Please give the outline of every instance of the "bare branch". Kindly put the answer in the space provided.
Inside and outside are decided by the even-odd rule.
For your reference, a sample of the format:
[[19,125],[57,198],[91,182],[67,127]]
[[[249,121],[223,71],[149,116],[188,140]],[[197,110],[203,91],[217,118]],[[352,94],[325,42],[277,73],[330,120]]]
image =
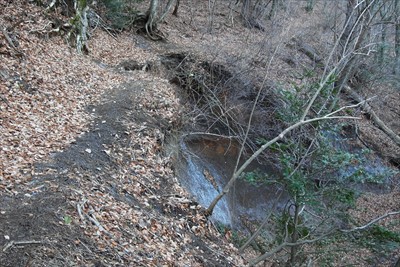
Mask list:
[[259,235],[261,231],[267,223],[268,222],[270,217],[275,209],[277,204],[279,201],[283,193],[283,191],[282,189],[279,195],[275,200],[273,205],[268,214],[263,221],[256,231],[253,234],[246,242],[246,243],[239,248],[239,252],[242,253],[247,246]]
[[[313,239],[299,240],[298,242],[292,243],[288,242],[284,242],[274,249],[252,260],[249,264],[249,266],[253,266],[261,261],[262,261],[272,256],[276,253],[278,252],[285,247],[290,247],[314,243],[323,239],[324,238],[337,232],[337,229],[333,229],[328,232],[327,233]],[[396,211],[392,212],[389,212],[372,220],[366,224],[361,226],[350,229],[339,229],[339,232],[343,233],[347,233],[364,230],[374,224],[390,216],[396,215],[400,214],[400,211]]]
[[348,86],[345,86],[344,89],[351,97],[357,101],[360,101],[361,106],[364,110],[370,114],[372,119],[384,133],[386,133],[391,139],[393,141],[398,145],[400,146],[400,136],[398,135],[383,122],[377,115],[372,108],[368,103],[369,99],[362,101],[362,97],[356,93],[353,89]]
[[366,224],[361,226],[346,230],[344,229],[339,230],[344,233],[349,233],[351,232],[363,230],[367,228],[381,220],[387,218],[387,217],[400,214],[400,211],[395,211],[393,212],[389,212],[372,220]]
[[7,244],[3,249],[2,251],[4,252],[10,248],[14,246],[22,245],[37,244],[42,244],[45,242],[41,241],[31,240],[33,241],[12,241],[8,243]]

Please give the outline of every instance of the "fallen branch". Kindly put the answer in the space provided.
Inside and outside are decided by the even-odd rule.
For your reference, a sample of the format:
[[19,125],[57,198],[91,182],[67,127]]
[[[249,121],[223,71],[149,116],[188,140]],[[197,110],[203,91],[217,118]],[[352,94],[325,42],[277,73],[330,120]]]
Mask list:
[[86,222],[85,218],[90,221],[90,222],[96,226],[97,226],[100,231],[105,233],[112,238],[113,237],[111,233],[107,231],[95,217],[94,215],[93,217],[93,212],[90,212],[89,210],[89,214],[85,213],[82,209],[82,207],[86,204],[87,200],[85,198],[82,202],[77,204],[77,211],[80,218],[83,224],[86,224]]
[[366,112],[371,116],[371,118],[378,127],[393,141],[399,146],[400,146],[400,136],[398,135],[383,122],[377,115],[373,110],[371,106],[365,101],[362,100],[364,99],[351,88],[348,86],[344,86],[344,88],[345,92],[349,94],[352,98],[358,102],[363,103],[361,106],[364,110]]
[[83,215],[82,208],[81,209],[81,204],[79,203],[78,202],[77,207],[78,214],[81,220],[84,225],[86,224],[86,221]]
[[15,45],[8,33],[5,26],[4,28],[1,24],[1,31],[3,34],[6,40],[10,46],[15,51],[17,55],[24,56],[26,55],[18,49]]
[[11,47],[15,50],[19,52],[15,45],[14,44],[7,31],[5,27],[0,27],[2,28],[2,32],[5,37],[5,38]]
[[42,244],[43,242],[44,241],[39,241],[34,240],[30,241],[12,241],[7,244],[3,249],[2,251],[4,252],[10,248],[14,246],[23,245],[38,244]]
[[[212,140],[218,140],[218,138],[229,139],[234,139],[238,140],[241,138],[237,136],[230,136],[218,134],[203,132],[192,132],[187,134],[182,135],[182,138],[187,139],[185,138],[189,139],[193,137],[191,136],[200,136],[203,138],[211,137],[209,138]],[[212,137],[214,138],[211,138]]]
[[101,224],[95,217],[91,215],[85,214],[86,218],[96,226],[98,227],[100,231],[105,233],[112,238],[113,238],[112,234],[105,229]]

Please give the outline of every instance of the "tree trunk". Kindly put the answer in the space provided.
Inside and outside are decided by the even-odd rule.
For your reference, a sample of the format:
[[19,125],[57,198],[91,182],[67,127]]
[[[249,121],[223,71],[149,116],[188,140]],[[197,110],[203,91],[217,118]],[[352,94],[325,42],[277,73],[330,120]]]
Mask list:
[[400,72],[400,0],[395,0],[395,15],[396,19],[395,30],[395,62],[394,73],[399,76]]
[[148,36],[152,36],[154,31],[157,27],[157,16],[158,0],[151,0],[150,2],[150,6],[148,11],[146,24],[145,26],[146,32]]
[[178,11],[180,3],[180,0],[177,0],[176,3],[176,5],[175,6],[172,14],[177,17],[178,17]]
[[307,0],[306,9],[307,12],[309,12],[313,11],[314,5],[314,0]]
[[379,45],[378,56],[378,61],[380,66],[382,66],[384,64],[385,58],[385,52],[387,32],[386,26],[387,25],[383,24],[380,26],[382,27],[381,36],[381,44]]
[[339,43],[341,47],[341,53],[338,57],[342,57],[347,48],[346,48],[348,44],[352,40],[351,36],[356,19],[355,20],[354,12],[357,2],[356,0],[348,0],[347,5],[346,12],[346,16],[343,34],[341,35]]
[[87,54],[89,51],[87,44],[88,36],[88,24],[87,13],[89,9],[88,5],[87,0],[75,0],[75,3],[74,1],[76,15],[73,21],[73,29],[70,31],[74,31],[74,33],[70,32],[70,34],[76,35],[76,48],[79,54]]
[[[147,14],[147,20],[145,25],[145,29],[148,36],[152,39],[157,40],[162,39],[161,35],[154,33],[157,29],[158,24],[163,21],[170,11],[174,3],[174,0],[168,0],[168,1],[165,7],[160,15],[158,13],[159,4],[159,0],[151,0],[149,8]],[[177,13],[177,7],[179,3],[175,6]]]
[[[298,234],[297,227],[299,219],[300,207],[296,202],[295,206],[295,210],[293,222],[293,232],[291,238],[291,242],[294,244],[296,244],[298,239]],[[296,257],[298,249],[298,246],[295,245],[291,247],[290,258],[290,266],[295,266],[296,261]]]

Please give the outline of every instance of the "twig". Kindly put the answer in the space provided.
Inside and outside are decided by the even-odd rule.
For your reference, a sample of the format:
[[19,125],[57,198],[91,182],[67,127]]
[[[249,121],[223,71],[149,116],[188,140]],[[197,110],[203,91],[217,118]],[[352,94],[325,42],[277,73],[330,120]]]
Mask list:
[[10,46],[15,50],[18,51],[12,40],[8,34],[8,33],[5,27],[2,27],[2,32]]
[[185,138],[189,138],[193,136],[210,136],[219,138],[230,139],[239,139],[239,137],[237,136],[230,136],[217,134],[204,132],[190,132],[192,133],[185,134],[181,137]]
[[80,203],[78,203],[77,206],[78,216],[79,214],[81,221],[84,223],[82,224],[86,224],[86,222],[83,215],[82,210]]
[[112,234],[105,229],[95,217],[87,214],[85,214],[88,220],[90,221],[99,228],[99,230],[105,233],[111,237],[112,237]]
[[14,246],[22,245],[37,244],[42,244],[43,242],[44,241],[39,241],[34,240],[30,241],[12,241],[7,244],[3,249],[2,251],[4,252],[10,248]]
[[77,239],[80,241],[80,245],[81,244],[87,249],[89,253],[93,254],[92,250],[80,239]]
[[340,231],[344,233],[355,232],[353,231],[363,230],[374,224],[379,221],[387,217],[395,215],[400,214],[400,211],[397,211],[393,212],[389,212],[372,220],[366,224],[361,226],[346,230],[342,229]]
[[24,56],[26,55],[17,48],[12,40],[9,35],[6,29],[6,27],[1,27],[1,30],[6,39],[9,44],[17,53],[17,55],[21,55]]
[[[292,243],[285,241],[277,247],[269,252],[266,253],[258,257],[251,261],[249,265],[253,266],[259,262],[273,255],[278,252],[285,247],[290,247],[297,246],[305,244],[310,244],[318,241],[336,232],[335,229],[333,229],[327,233],[313,239],[302,240]],[[400,211],[395,211],[393,212],[389,212],[372,220],[366,224],[361,226],[346,230],[344,229],[339,229],[340,232],[344,233],[348,233],[356,231],[363,230],[383,219],[387,217],[400,214]]]
[[353,89],[348,86],[343,87],[347,93],[355,100],[360,102],[361,106],[366,112],[370,114],[372,119],[383,132],[393,141],[398,145],[400,146],[400,136],[396,133],[383,122],[374,111],[370,105],[369,106],[368,101],[370,98],[366,100],[362,101],[362,97],[356,93]]
[[243,253],[244,249],[258,236],[263,228],[267,223],[276,207],[276,206],[280,199],[283,193],[283,191],[282,189],[279,195],[274,202],[274,203],[268,214],[265,218],[264,220],[258,228],[246,242],[246,243],[239,248],[239,252],[242,253]]
[[48,22],[46,25],[39,29],[35,29],[29,30],[29,33],[37,33],[35,32],[41,33],[46,30],[48,26],[51,26],[52,22]]

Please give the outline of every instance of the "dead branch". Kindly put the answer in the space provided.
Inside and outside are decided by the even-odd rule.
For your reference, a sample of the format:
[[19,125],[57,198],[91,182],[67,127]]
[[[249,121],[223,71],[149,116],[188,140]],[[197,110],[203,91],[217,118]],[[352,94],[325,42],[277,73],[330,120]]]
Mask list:
[[0,24],[1,28],[1,31],[3,34],[6,40],[12,49],[14,49],[14,51],[18,54],[16,55],[20,55],[24,56],[26,55],[17,48],[12,40],[9,35],[6,29],[6,27],[4,27],[1,25]]
[[237,140],[241,139],[237,136],[230,136],[218,134],[203,132],[193,132],[186,134],[182,135],[182,138],[185,139],[192,139],[198,137],[199,137],[215,141],[222,138],[223,139],[233,139]]
[[361,226],[346,230],[342,229],[340,231],[344,233],[349,233],[351,232],[363,230],[367,228],[381,220],[387,218],[387,217],[395,215],[400,214],[400,211],[396,211],[394,212],[389,212],[372,220],[366,224]]
[[105,233],[112,238],[113,238],[112,234],[105,229],[101,224],[95,217],[91,215],[85,214],[86,218],[96,226],[98,227],[100,231]]
[[400,136],[398,135],[383,122],[377,115],[373,110],[371,106],[365,101],[363,101],[363,98],[358,94],[350,87],[348,86],[344,86],[344,88],[345,92],[349,94],[352,98],[358,102],[364,102],[361,106],[364,110],[366,112],[371,116],[371,118],[378,127],[391,139],[399,146],[400,146]]
[[12,241],[7,244],[3,249],[2,251],[4,252],[10,248],[14,246],[22,245],[39,244],[43,244],[43,241],[39,241],[33,240],[31,241]]
[[84,218],[81,206],[80,202],[79,204],[78,202],[77,207],[78,214],[83,224],[86,224],[85,218]]
[[1,27],[2,31],[2,32],[10,46],[15,50],[18,51],[18,50],[14,44],[7,31],[5,27]]
[[323,59],[313,47],[305,43],[297,38],[293,38],[291,39],[295,42],[297,50],[301,52],[306,55],[309,59],[316,63],[320,63],[324,60]]

